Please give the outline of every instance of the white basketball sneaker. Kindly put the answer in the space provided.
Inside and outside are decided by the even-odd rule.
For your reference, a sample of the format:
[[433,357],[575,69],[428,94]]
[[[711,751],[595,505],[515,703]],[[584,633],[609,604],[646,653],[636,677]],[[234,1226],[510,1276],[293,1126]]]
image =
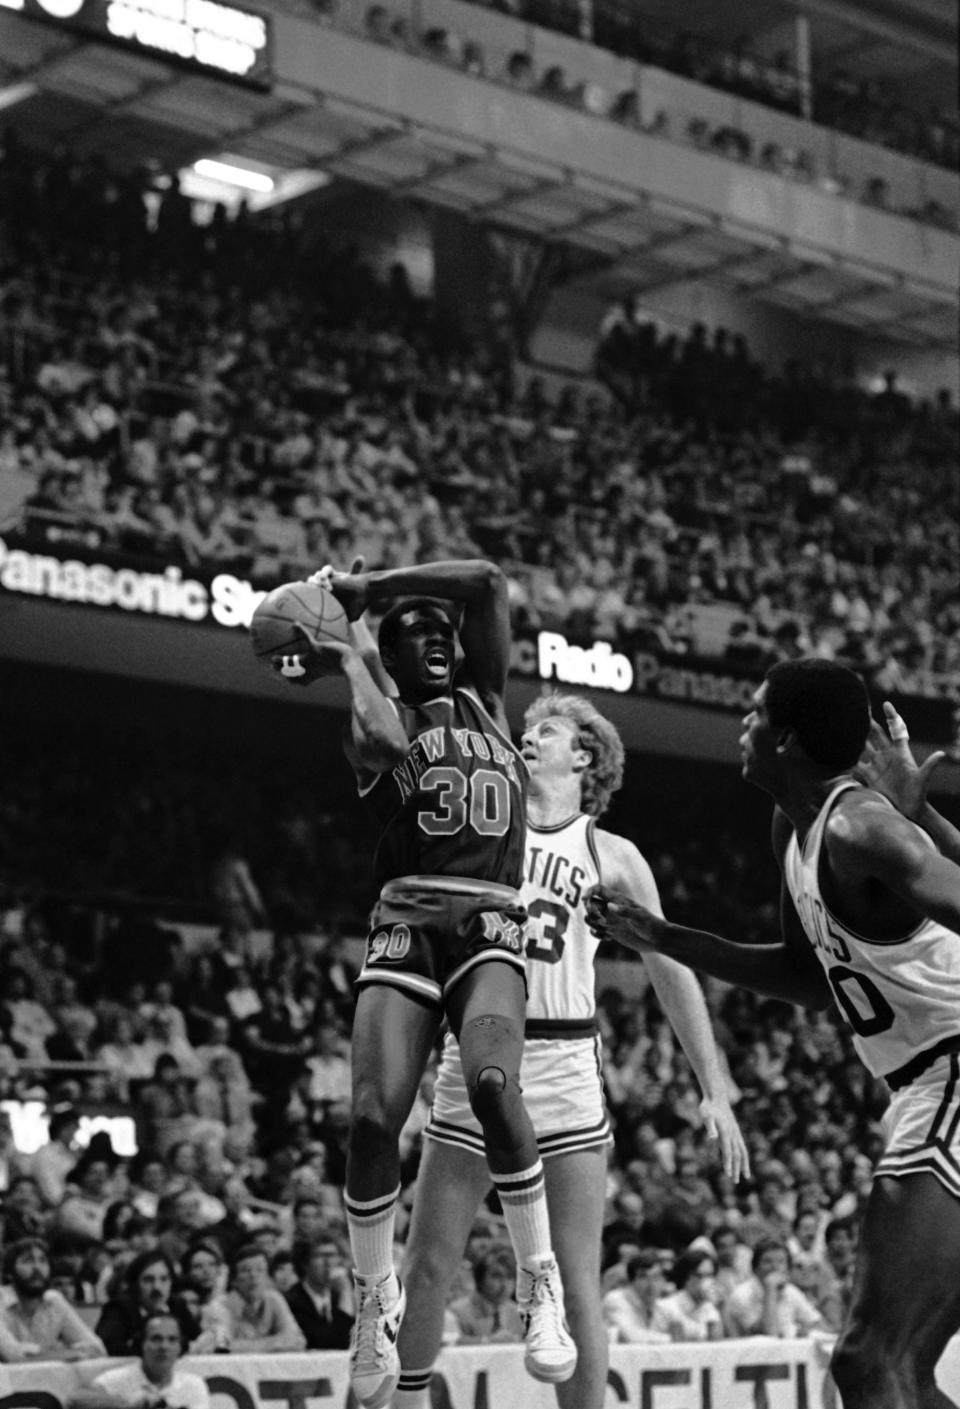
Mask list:
[[535,1258],[522,1263],[518,1269],[517,1300],[524,1332],[524,1361],[527,1372],[538,1381],[555,1384],[568,1380],[576,1369],[578,1354],[565,1320],[563,1292],[558,1266],[554,1258]]
[[398,1291],[392,1300],[387,1300],[394,1274],[390,1273],[377,1280],[354,1276],[357,1298],[357,1315],[351,1336],[349,1375],[354,1393],[363,1409],[382,1409],[389,1404],[396,1388],[400,1370],[397,1342],[400,1327],[406,1308],[406,1294],[398,1278],[396,1283]]

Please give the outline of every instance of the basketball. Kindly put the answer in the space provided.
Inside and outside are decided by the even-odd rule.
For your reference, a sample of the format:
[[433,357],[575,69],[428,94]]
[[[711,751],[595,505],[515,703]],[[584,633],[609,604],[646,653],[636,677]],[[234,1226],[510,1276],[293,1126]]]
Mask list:
[[[348,622],[343,606],[328,588],[305,582],[283,584],[269,592],[254,612],[250,626],[251,642],[255,656],[274,674],[273,658],[282,655],[310,655],[310,647],[295,623],[302,622],[318,637],[340,642],[348,641]],[[336,673],[336,666],[312,655],[310,661],[310,676]]]

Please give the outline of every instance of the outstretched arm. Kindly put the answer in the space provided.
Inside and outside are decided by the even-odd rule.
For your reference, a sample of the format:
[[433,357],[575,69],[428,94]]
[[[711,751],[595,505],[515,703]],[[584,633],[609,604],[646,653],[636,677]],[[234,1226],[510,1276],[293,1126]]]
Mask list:
[[602,939],[611,939],[644,955],[660,952],[691,968],[752,991],[806,1007],[825,1008],[830,1005],[831,995],[822,968],[795,927],[799,927],[788,896],[784,896],[782,907],[783,940],[767,945],[740,944],[709,932],[673,924],[627,895],[600,885],[588,897],[587,916],[590,929]]
[[926,831],[944,856],[960,865],[960,832],[929,803],[927,795],[933,774],[945,757],[944,751],[936,750],[918,766],[912,752],[906,724],[890,701],[884,703],[886,729],[874,721],[871,725],[866,746],[856,769],[856,776],[869,787],[886,797],[907,817]]
[[328,583],[353,620],[367,608],[380,609],[402,596],[421,595],[460,602],[464,608],[459,634],[469,676],[488,709],[503,723],[502,698],[509,668],[511,635],[506,577],[496,565],[483,559],[463,559],[367,573],[332,573]]
[[[729,1095],[703,993],[693,972],[670,957],[647,951],[645,957],[648,973],[664,1013],[690,1062],[702,1091],[701,1113],[709,1136],[718,1139],[725,1171],[735,1181],[749,1173],[749,1157],[730,1104]],[[658,891],[649,865],[633,844],[610,833],[598,832],[597,837],[602,875],[629,897],[645,903],[650,913],[663,918]]]

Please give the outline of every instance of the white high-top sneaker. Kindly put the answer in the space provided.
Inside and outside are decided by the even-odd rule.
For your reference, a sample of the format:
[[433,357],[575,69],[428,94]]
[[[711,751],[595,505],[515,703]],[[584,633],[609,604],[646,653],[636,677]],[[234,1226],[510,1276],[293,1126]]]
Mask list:
[[558,1265],[553,1258],[529,1259],[518,1267],[517,1301],[523,1327],[525,1348],[524,1361],[527,1372],[538,1381],[556,1383],[568,1380],[574,1373],[577,1363],[577,1350],[565,1321],[563,1292]]
[[391,1401],[401,1371],[396,1343],[406,1307],[406,1294],[398,1279],[398,1294],[389,1302],[387,1298],[393,1273],[375,1281],[355,1275],[357,1314],[351,1337],[349,1371],[352,1388],[363,1409],[383,1409]]

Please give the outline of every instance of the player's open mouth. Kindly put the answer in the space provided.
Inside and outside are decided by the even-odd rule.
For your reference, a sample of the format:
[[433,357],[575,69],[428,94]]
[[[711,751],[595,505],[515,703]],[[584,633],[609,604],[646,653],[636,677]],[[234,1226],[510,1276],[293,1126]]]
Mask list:
[[448,668],[448,660],[447,653],[441,649],[433,649],[426,654],[425,663],[428,674],[438,678],[446,675]]

